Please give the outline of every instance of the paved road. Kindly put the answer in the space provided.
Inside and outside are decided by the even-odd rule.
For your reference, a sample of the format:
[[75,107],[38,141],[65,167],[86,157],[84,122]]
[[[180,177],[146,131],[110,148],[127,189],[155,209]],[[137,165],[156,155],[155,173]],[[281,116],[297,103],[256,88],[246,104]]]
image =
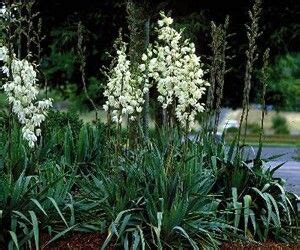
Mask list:
[[[277,155],[283,155],[273,160],[280,161],[296,161],[294,160],[298,157],[296,156],[300,157],[300,153],[297,148],[291,147],[286,147],[280,146],[282,147],[269,146],[267,146],[263,148],[262,155],[263,158],[268,158]],[[251,148],[252,154],[257,152],[257,147],[253,147],[253,151]]]
[[[297,157],[300,158],[300,150],[295,147],[283,147],[267,146],[263,148],[261,158],[264,159],[272,157],[276,155],[280,156],[268,163],[273,167],[277,166],[282,163],[286,163],[279,169],[278,169],[275,176],[283,178],[286,182],[286,186],[288,190],[293,192],[300,196],[300,161],[295,160]],[[253,159],[256,155],[258,147],[247,147],[246,154],[246,158]],[[194,139],[194,135],[190,135],[190,139]]]
[[[296,158],[300,159],[300,149],[295,148],[291,147],[273,147],[267,146],[263,148],[262,154],[262,158],[268,158],[276,155],[285,154],[280,157],[275,159],[269,163],[272,166],[277,166],[285,161],[285,164],[278,170],[275,175],[282,178],[286,181],[286,186],[288,190],[293,192],[300,196],[300,161],[295,161]],[[224,123],[224,119],[226,119],[226,116],[231,109],[223,108],[221,111],[220,119],[220,123]],[[249,149],[248,153],[251,158],[255,157],[257,151],[257,147],[253,147]],[[300,203],[299,206],[300,209]]]
[[[284,155],[268,163],[271,167],[275,167],[283,163],[285,164],[277,170],[274,176],[282,178],[286,181],[286,186],[287,190],[296,194],[300,197],[300,161],[295,161],[295,156],[300,156],[300,152],[296,148],[288,147],[264,147],[262,153],[262,158],[267,158],[275,155],[284,154]],[[253,157],[257,151],[257,147],[253,147],[250,151]],[[298,211],[300,211],[300,201],[298,207]]]
[[[282,178],[286,180],[286,186],[288,190],[293,192],[300,196],[300,163],[298,162],[292,161],[288,161],[276,172],[275,176],[281,177]],[[276,166],[283,162],[271,162],[272,167],[273,166]]]
[[[295,161],[295,156],[300,155],[300,154],[296,148],[288,147],[268,147],[268,146],[263,148],[262,154],[262,158],[268,158],[276,155],[285,154],[268,163],[272,167],[278,166],[280,164],[285,163],[281,168],[277,170],[275,176],[280,177],[286,180],[286,186],[288,190],[294,192],[300,196],[300,161]],[[253,147],[252,149],[249,149],[249,155],[253,157],[257,151],[257,147]]]
[[[296,194],[300,197],[300,162],[292,161],[287,161],[280,169],[279,168],[275,174],[275,176],[282,178],[287,181],[286,182],[286,186],[287,190]],[[269,162],[271,166],[277,166],[283,162],[278,161]],[[300,211],[300,201],[299,199],[298,208],[299,213]]]

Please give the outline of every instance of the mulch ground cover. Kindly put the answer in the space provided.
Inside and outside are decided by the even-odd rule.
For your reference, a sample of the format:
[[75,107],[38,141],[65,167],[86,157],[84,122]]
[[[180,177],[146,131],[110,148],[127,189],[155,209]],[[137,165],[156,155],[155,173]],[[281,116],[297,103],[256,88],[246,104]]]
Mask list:
[[[42,249],[47,250],[66,250],[70,249],[75,250],[83,250],[87,249],[90,250],[99,249],[102,245],[105,240],[106,235],[98,233],[74,233],[62,238],[48,245],[45,244],[52,238],[47,235],[41,235],[41,243]],[[270,250],[300,250],[300,245],[294,244],[275,243],[271,242],[260,244],[255,244],[251,243],[247,244],[235,243],[223,243],[220,248],[220,250]],[[111,247],[107,248],[108,250],[115,249],[112,245]]]
[[[46,250],[66,250],[71,249],[78,250],[82,250],[86,249],[91,250],[97,249],[98,250],[101,245],[102,245],[106,238],[106,235],[98,233],[72,233],[72,234],[57,240],[50,244],[46,245],[46,243],[52,238],[48,235],[42,235],[41,238],[41,249]],[[115,249],[112,247],[110,247],[106,249]]]
[[300,250],[300,245],[296,244],[287,244],[281,243],[265,242],[267,243],[257,244],[252,244],[254,243],[249,244],[233,243],[223,243],[220,249],[221,250],[241,250],[239,249],[246,250],[286,250],[284,249],[291,250]]

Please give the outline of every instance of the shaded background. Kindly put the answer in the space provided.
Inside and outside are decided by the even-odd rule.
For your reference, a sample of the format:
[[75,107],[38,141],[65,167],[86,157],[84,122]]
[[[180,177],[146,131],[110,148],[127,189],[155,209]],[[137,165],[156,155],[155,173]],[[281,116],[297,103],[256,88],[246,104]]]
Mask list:
[[[77,32],[77,22],[82,21],[85,27],[85,37],[87,48],[87,66],[88,88],[90,95],[100,106],[103,102],[102,89],[98,86],[105,85],[105,80],[99,69],[104,66],[109,65],[110,59],[106,54],[112,52],[114,40],[117,38],[119,29],[122,28],[124,39],[128,41],[128,24],[126,6],[126,1],[122,0],[81,1],[63,0],[55,0],[49,1],[37,0],[35,8],[40,11],[43,22],[43,31],[46,37],[43,43],[44,50],[43,55],[42,68],[48,78],[48,85],[60,90],[53,95],[60,99],[68,99],[79,102],[77,106],[81,108],[91,108],[82,91],[79,68],[76,58]],[[243,82],[245,67],[245,52],[247,41],[244,24],[249,20],[247,12],[254,2],[246,0],[237,2],[232,0],[227,1],[205,0],[197,1],[193,0],[177,1],[150,1],[149,12],[151,16],[151,32],[160,10],[164,10],[172,15],[178,28],[185,27],[184,34],[194,42],[200,55],[209,55],[210,29],[211,19],[217,23],[223,23],[227,14],[231,17],[229,32],[235,34],[229,41],[232,47],[229,53],[236,57],[229,63],[233,70],[226,77],[223,105],[235,108],[241,105]],[[267,95],[267,104],[273,105],[276,109],[287,110],[300,110],[300,101],[296,94],[300,94],[300,57],[299,53],[300,35],[300,5],[298,0],[263,0],[263,13],[260,24],[264,33],[259,42],[259,51],[263,52],[268,46],[271,50],[271,80]],[[257,102],[259,90],[255,77],[251,97],[252,102]],[[256,64],[259,69],[261,61]]]

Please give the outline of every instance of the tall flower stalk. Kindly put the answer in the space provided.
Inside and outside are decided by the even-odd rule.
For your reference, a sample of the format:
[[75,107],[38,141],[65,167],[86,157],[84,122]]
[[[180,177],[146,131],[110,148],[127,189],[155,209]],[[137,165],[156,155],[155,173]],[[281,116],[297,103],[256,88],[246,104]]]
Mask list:
[[137,119],[137,118],[142,111],[142,106],[144,102],[143,94],[148,91],[148,84],[142,89],[139,88],[139,83],[138,78],[131,71],[131,64],[127,57],[127,44],[120,39],[119,38],[115,45],[117,57],[111,70],[106,73],[108,80],[104,95],[107,99],[103,107],[105,111],[109,111],[111,115],[111,121],[117,124],[121,124],[127,118],[132,121]]
[[[133,68],[136,70],[141,62],[142,54],[146,51],[149,44],[150,22],[150,2],[147,0],[140,1],[132,0],[127,1],[127,14],[128,25],[130,33],[129,52],[129,58]],[[149,92],[147,91],[144,95],[144,99],[143,110],[141,116],[141,120],[133,122],[136,125],[141,122],[142,127],[142,131],[144,139],[148,140],[149,128]],[[133,127],[137,126],[130,126],[130,137],[137,137]],[[148,82],[141,82],[141,89]]]
[[220,25],[216,25],[213,21],[211,24],[211,42],[210,46],[212,51],[212,54],[210,58],[210,82],[211,86],[208,90],[207,101],[207,113],[206,128],[210,127],[211,131],[213,127],[213,132],[216,133],[218,128],[220,112],[220,108],[223,95],[224,82],[225,74],[230,70],[227,69],[226,60],[232,58],[227,55],[227,50],[229,49],[227,39],[233,34],[228,34],[229,19],[228,15],[225,20],[224,24]]
[[208,59],[210,59],[210,87],[208,90],[206,103],[207,111],[207,115],[205,123],[207,128],[212,126],[213,107],[214,105],[215,99],[216,79],[217,73],[219,66],[220,57],[221,39],[222,41],[220,29],[214,22],[211,22],[211,40],[210,47],[212,51],[212,56]]
[[[184,40],[181,33],[177,31],[172,27],[173,19],[161,13],[161,18],[158,22],[158,26],[156,30],[158,37],[157,41],[147,49],[147,53],[142,56],[144,63],[140,65],[140,70],[153,81],[159,94],[158,101],[161,105],[164,113],[173,118],[175,118],[182,128],[188,132],[193,128],[197,114],[204,111],[204,103],[200,102],[202,97],[205,92],[206,88],[209,84],[204,78],[204,73],[203,66],[199,58],[195,53],[195,45],[188,40]],[[168,125],[173,126],[176,120]]]
[[229,20],[229,16],[227,16],[223,25],[220,26],[221,38],[220,54],[220,58],[219,69],[217,70],[216,79],[217,83],[216,92],[216,109],[215,113],[214,132],[216,134],[219,123],[220,117],[220,112],[221,104],[223,96],[223,92],[225,80],[225,76],[230,70],[231,69],[227,67],[226,61],[227,59],[231,59],[232,57],[227,55],[227,51],[229,48],[227,39],[233,35],[228,33]]
[[88,99],[95,111],[95,120],[98,121],[98,110],[96,105],[93,100],[90,96],[87,89],[86,78],[86,47],[84,43],[84,39],[83,30],[84,28],[81,22],[78,23],[77,38],[78,36],[77,50],[80,67],[81,79],[83,86],[84,92],[87,99]]
[[261,70],[260,81],[262,85],[261,107],[261,125],[259,137],[259,141],[260,149],[262,146],[262,139],[264,131],[264,122],[266,106],[265,99],[266,91],[269,79],[268,67],[269,63],[269,58],[270,50],[268,49],[265,50],[263,57],[263,65]]
[[248,42],[248,48],[246,51],[246,56],[247,60],[246,64],[244,84],[243,97],[242,112],[240,120],[240,125],[238,135],[238,141],[240,142],[241,131],[243,123],[245,127],[244,132],[243,144],[245,143],[245,139],[247,130],[247,124],[249,109],[250,109],[249,102],[253,71],[254,67],[254,63],[258,60],[257,47],[257,40],[261,35],[259,28],[259,19],[262,11],[261,6],[261,0],[255,0],[252,10],[249,11],[250,25],[246,25]]
[[140,88],[142,79],[138,71],[132,69],[131,64],[127,55],[127,44],[120,38],[115,42],[116,55],[117,53],[116,59],[112,63],[110,70],[105,73],[108,80],[104,94],[107,99],[103,106],[104,110],[109,113],[110,121],[117,125],[118,138],[116,151],[119,152],[119,149],[121,141],[119,137],[121,134],[122,123],[125,122],[136,121],[140,119],[140,115],[142,111],[144,102],[144,94],[148,92],[149,88],[148,84],[144,84],[142,88]]

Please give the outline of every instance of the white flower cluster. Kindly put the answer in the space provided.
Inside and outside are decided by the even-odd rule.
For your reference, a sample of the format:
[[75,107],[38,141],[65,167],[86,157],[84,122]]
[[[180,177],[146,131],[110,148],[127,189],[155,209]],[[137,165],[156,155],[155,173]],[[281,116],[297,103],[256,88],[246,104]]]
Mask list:
[[105,111],[111,112],[112,117],[112,121],[116,123],[121,124],[123,120],[126,116],[131,120],[135,120],[138,114],[142,112],[142,106],[144,102],[143,95],[148,91],[148,87],[146,86],[141,90],[138,79],[141,77],[135,77],[131,72],[130,62],[127,58],[126,52],[127,48],[126,43],[119,41],[117,49],[117,56],[116,61],[111,71],[107,73],[108,81],[104,95],[108,99],[103,107]]
[[0,10],[0,17],[4,17],[7,11],[6,8],[7,7],[3,4]]
[[155,81],[159,95],[158,100],[162,105],[163,109],[167,109],[168,105],[176,105],[175,110],[177,120],[180,122],[181,126],[190,130],[194,126],[195,118],[198,112],[204,112],[204,104],[200,102],[200,100],[209,84],[203,78],[204,73],[200,62],[200,58],[195,54],[195,45],[188,40],[184,40],[181,33],[172,28],[173,19],[161,13],[161,20],[158,21],[158,26],[157,30],[158,34],[158,39],[156,43],[148,48],[147,55],[145,53],[142,58],[145,63],[140,65],[140,70]]
[[51,99],[48,99],[36,101],[39,91],[37,85],[37,75],[33,65],[26,60],[20,60],[15,57],[15,55],[12,55],[12,61],[9,57],[9,52],[7,48],[3,46],[4,47],[0,47],[0,60],[4,62],[4,66],[2,66],[2,71],[9,79],[3,86],[3,88],[8,97],[8,101],[12,106],[12,112],[16,115],[19,122],[23,125],[22,129],[23,137],[28,143],[30,147],[34,147],[38,137],[41,133],[40,125],[45,120],[46,112],[52,105]]

